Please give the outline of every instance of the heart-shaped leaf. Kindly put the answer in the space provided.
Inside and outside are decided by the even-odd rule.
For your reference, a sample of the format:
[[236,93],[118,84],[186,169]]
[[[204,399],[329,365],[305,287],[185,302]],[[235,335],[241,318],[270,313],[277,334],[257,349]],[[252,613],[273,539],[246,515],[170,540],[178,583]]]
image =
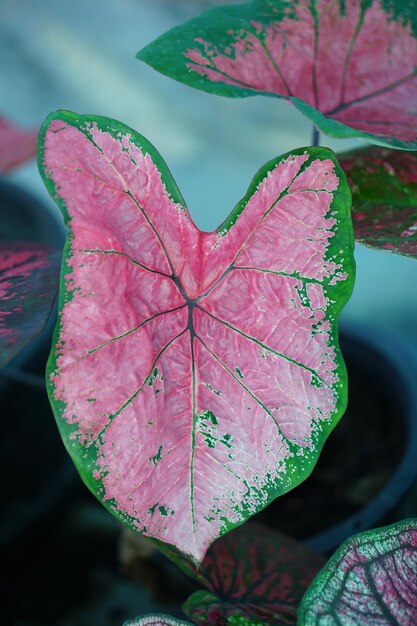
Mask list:
[[338,156],[340,163],[347,174],[352,193],[352,214],[356,241],[371,247],[410,256],[417,259],[417,153],[371,147],[365,147]]
[[248,522],[220,539],[211,546],[198,569],[178,556],[171,550],[164,550],[170,558],[180,566],[184,571],[206,587],[210,592],[195,592],[185,603],[183,610],[196,624],[212,626],[229,623],[230,617],[246,618],[251,625],[257,622],[269,624],[295,624],[298,606],[310,583],[326,561],[322,557],[301,543],[257,523]]
[[124,622],[123,626],[192,626],[191,622],[186,621],[170,616],[163,614],[150,614],[142,616]]
[[417,6],[415,0],[295,0],[253,0],[242,5],[217,7],[163,35],[138,53],[138,57],[162,73],[199,89],[229,97],[243,97],[260,94],[284,98],[290,101],[325,133],[337,137],[364,137],[375,143],[409,149],[417,149],[417,16]]
[[40,244],[9,242],[0,242],[0,249],[0,367],[4,366],[10,360],[31,340],[35,338],[43,329],[49,316],[57,291],[59,274],[60,254]]
[[5,173],[10,171],[35,156],[37,152],[37,147],[38,131],[24,129],[14,124],[4,117],[0,115],[0,173]]
[[417,623],[417,520],[407,520],[387,527],[364,532],[345,541],[318,575],[305,595],[299,610],[299,626],[318,626],[324,624],[336,624],[340,626],[350,626],[357,623],[363,626],[410,626]]
[[268,163],[258,172],[246,195],[216,232],[208,233],[197,230],[161,156],[140,134],[112,120],[63,112],[51,115],[43,127],[41,160],[46,184],[63,211],[71,232],[65,248],[66,263],[60,299],[61,316],[49,365],[50,397],[66,444],[87,485],[116,515],[138,531],[174,545],[200,562],[211,542],[267,505],[270,500],[294,487],[309,475],[326,438],[342,414],[346,403],[346,374],[337,339],[337,317],[351,292],[354,272],[349,190],[342,171],[328,149],[300,149]]

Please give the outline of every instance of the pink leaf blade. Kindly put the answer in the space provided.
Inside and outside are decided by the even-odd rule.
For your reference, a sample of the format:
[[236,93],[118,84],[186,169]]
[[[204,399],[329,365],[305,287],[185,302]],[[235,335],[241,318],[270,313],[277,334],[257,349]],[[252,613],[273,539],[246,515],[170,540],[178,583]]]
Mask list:
[[0,246],[0,294],[1,298],[0,321],[0,366],[3,366],[15,356],[33,339],[41,333],[47,322],[58,288],[60,254],[43,245],[23,242],[2,242]]
[[355,622],[366,626],[376,624],[383,626],[395,623],[401,626],[409,626],[415,622],[417,615],[417,520],[410,519],[385,527],[364,532],[345,541],[319,573],[304,596],[299,611],[299,624],[313,626],[325,620],[333,620],[342,626]]
[[417,23],[413,14],[402,2],[381,0],[345,2],[341,0],[322,0],[312,3],[301,0],[289,3],[284,0],[253,0],[242,5],[217,7],[161,36],[138,53],[137,57],[168,76],[204,91],[230,97],[245,97],[259,94],[288,99],[324,133],[337,137],[363,137],[377,144],[412,150],[417,148],[417,134],[415,102],[417,93]]
[[360,149],[340,155],[340,163],[347,175],[352,191],[352,215],[356,241],[370,247],[411,257],[417,260],[417,152],[404,152],[373,147]]
[[7,173],[36,156],[37,150],[38,130],[28,130],[20,127],[13,123],[5,117],[0,116],[0,173]]
[[[269,501],[302,481],[310,472],[326,438],[343,413],[346,402],[346,374],[337,339],[337,318],[351,291],[354,277],[353,239],[349,217],[350,196],[344,177],[331,152],[322,148],[296,150],[267,164],[256,176],[244,198],[214,233],[203,233],[195,227],[160,155],[140,134],[112,120],[63,112],[52,114],[43,127],[40,164],[47,187],[64,212],[70,232],[66,246],[55,351],[51,353],[48,369],[50,398],[64,441],[87,485],[115,515],[140,532],[175,546],[200,562],[212,541],[267,505]],[[273,249],[267,249],[259,270],[237,265],[266,228],[275,232],[278,251],[273,266],[287,269],[276,216],[291,210],[289,198],[299,206],[301,229],[293,244],[293,257],[301,256],[290,276],[261,271]],[[126,204],[125,192],[118,190],[118,203],[108,202],[107,192],[121,178],[133,189]],[[69,164],[82,164],[76,195],[66,177]],[[93,170],[101,169],[99,185],[93,194],[86,162],[93,159]],[[145,160],[156,193],[149,189],[149,178],[143,180],[143,190],[131,171],[133,163],[141,180]],[[244,322],[243,310],[256,319],[257,302],[260,317],[250,333]],[[131,228],[131,197],[144,228]],[[294,338],[279,342],[280,327],[284,322]],[[121,158],[126,151],[134,155],[134,161]],[[317,272],[317,258],[321,258],[324,271]],[[272,336],[267,327],[279,329]],[[254,365],[249,377],[247,363]],[[157,264],[164,258],[168,267]]]

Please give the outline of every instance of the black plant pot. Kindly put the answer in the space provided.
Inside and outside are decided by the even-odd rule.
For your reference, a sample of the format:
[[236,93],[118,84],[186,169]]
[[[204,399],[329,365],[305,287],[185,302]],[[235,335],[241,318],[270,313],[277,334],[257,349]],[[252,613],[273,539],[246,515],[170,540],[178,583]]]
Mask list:
[[[398,339],[358,327],[348,327],[342,330],[340,342],[349,374],[349,400],[348,409],[326,443],[317,464],[310,477],[298,487],[275,501],[258,516],[260,521],[294,536],[322,553],[329,553],[339,546],[347,537],[366,529],[397,521],[399,505],[417,479],[417,351]],[[417,505],[409,514],[417,515]]]
[[[44,380],[45,365],[50,346],[54,318],[53,314],[44,332],[26,347],[5,367],[0,370],[0,397],[3,419],[3,430],[0,446],[0,471],[5,479],[2,494],[4,510],[0,523],[0,547],[29,528],[55,508],[75,473],[60,440],[46,394]],[[57,249],[61,248],[64,240],[64,230],[62,222],[35,197],[15,185],[0,179],[0,240],[41,242]]]

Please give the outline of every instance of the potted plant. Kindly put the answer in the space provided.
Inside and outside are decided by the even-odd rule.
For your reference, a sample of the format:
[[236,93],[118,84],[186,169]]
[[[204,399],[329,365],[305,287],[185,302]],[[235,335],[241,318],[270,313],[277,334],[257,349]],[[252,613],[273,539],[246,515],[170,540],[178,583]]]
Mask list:
[[[50,115],[41,130],[40,167],[48,189],[61,208],[69,229],[61,277],[60,314],[47,374],[51,402],[67,448],[88,487],[118,519],[152,539],[177,563],[210,589],[208,593],[191,597],[184,608],[196,624],[294,623],[301,598],[323,560],[281,537],[243,522],[278,496],[298,486],[311,472],[327,438],[346,408],[346,372],[338,345],[337,318],[353,287],[354,271],[349,185],[339,164],[330,150],[316,146],[293,150],[262,167],[227,220],[214,233],[201,233],[194,224],[161,156],[142,135],[109,118],[60,112]],[[412,116],[398,112],[415,88],[413,68],[398,77],[399,41],[411,53],[415,44],[412,16],[396,4],[333,2],[323,5],[257,0],[238,7],[214,10],[164,36],[139,55],[159,69],[196,86],[230,96],[254,95],[257,91],[289,99],[322,130],[340,136],[362,136],[380,144],[410,150],[416,146]],[[340,549],[309,589],[298,611],[298,624],[339,623],[412,623],[415,618],[415,521],[360,536]],[[415,236],[410,210],[392,235],[392,206],[377,212],[369,201],[352,206],[366,242],[412,255]],[[359,159],[371,158],[369,174],[393,178],[392,153],[371,154],[346,156],[344,166],[361,201],[367,196],[354,174]],[[359,95],[372,78],[371,62],[360,64],[369,49],[375,71],[375,51],[387,65],[367,94]],[[341,82],[332,93],[328,80],[318,80],[326,67],[324,56]],[[392,90],[390,107],[398,115],[392,124],[379,97]],[[170,624],[170,617],[147,617],[134,623]],[[385,237],[368,236],[374,222],[389,232]],[[346,29],[345,48],[331,36]],[[280,67],[291,63],[298,69],[288,77]],[[398,176],[410,197],[414,183]],[[372,33],[379,43],[366,46]]]

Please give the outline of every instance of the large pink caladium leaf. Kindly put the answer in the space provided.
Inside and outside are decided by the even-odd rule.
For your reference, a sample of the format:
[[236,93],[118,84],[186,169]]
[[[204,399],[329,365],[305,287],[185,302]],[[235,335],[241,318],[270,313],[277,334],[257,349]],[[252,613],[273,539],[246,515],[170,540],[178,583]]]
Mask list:
[[3,116],[0,116],[0,173],[5,173],[10,171],[35,156],[37,152],[38,131],[24,129],[16,125]]
[[2,367],[43,330],[48,319],[58,288],[60,254],[40,244],[12,242],[0,242],[0,367]]
[[61,112],[50,115],[43,128],[40,160],[46,184],[63,211],[70,232],[65,250],[66,268],[63,273],[56,347],[49,362],[49,391],[57,419],[69,451],[90,489],[125,523],[143,533],[176,546],[199,562],[211,542],[308,477],[326,438],[344,411],[346,400],[346,375],[337,340],[337,318],[352,289],[354,269],[352,254],[353,236],[350,221],[350,193],[342,171],[328,149],[300,149],[270,162],[259,171],[246,194],[220,228],[210,233],[197,230],[161,156],[140,134],[113,120]]
[[417,520],[407,520],[388,527],[367,531],[345,541],[332,557],[314,581],[304,597],[299,610],[299,626],[318,626],[322,624],[336,624],[340,626],[349,626],[353,624],[364,626],[411,626],[417,623]]
[[230,97],[244,97],[260,94],[284,98],[291,102],[323,132],[336,137],[364,137],[375,143],[409,149],[417,149],[417,5],[415,0],[254,0],[238,6],[223,6],[209,10],[200,16],[166,33],[138,53],[138,57],[162,73],[204,91]]
[[417,258],[417,153],[373,147],[366,147],[337,156],[348,177],[352,193],[352,215],[356,241],[371,247]]
[[217,541],[210,547],[198,569],[183,559],[176,558],[172,551],[167,553],[182,569],[206,587],[208,591],[199,591],[190,596],[182,609],[195,624],[211,626],[225,625],[237,618],[246,618],[248,624],[260,623],[271,624],[295,624],[298,607],[305,592],[315,576],[325,563],[325,559],[304,545],[282,534],[256,523],[250,521],[231,532]]

